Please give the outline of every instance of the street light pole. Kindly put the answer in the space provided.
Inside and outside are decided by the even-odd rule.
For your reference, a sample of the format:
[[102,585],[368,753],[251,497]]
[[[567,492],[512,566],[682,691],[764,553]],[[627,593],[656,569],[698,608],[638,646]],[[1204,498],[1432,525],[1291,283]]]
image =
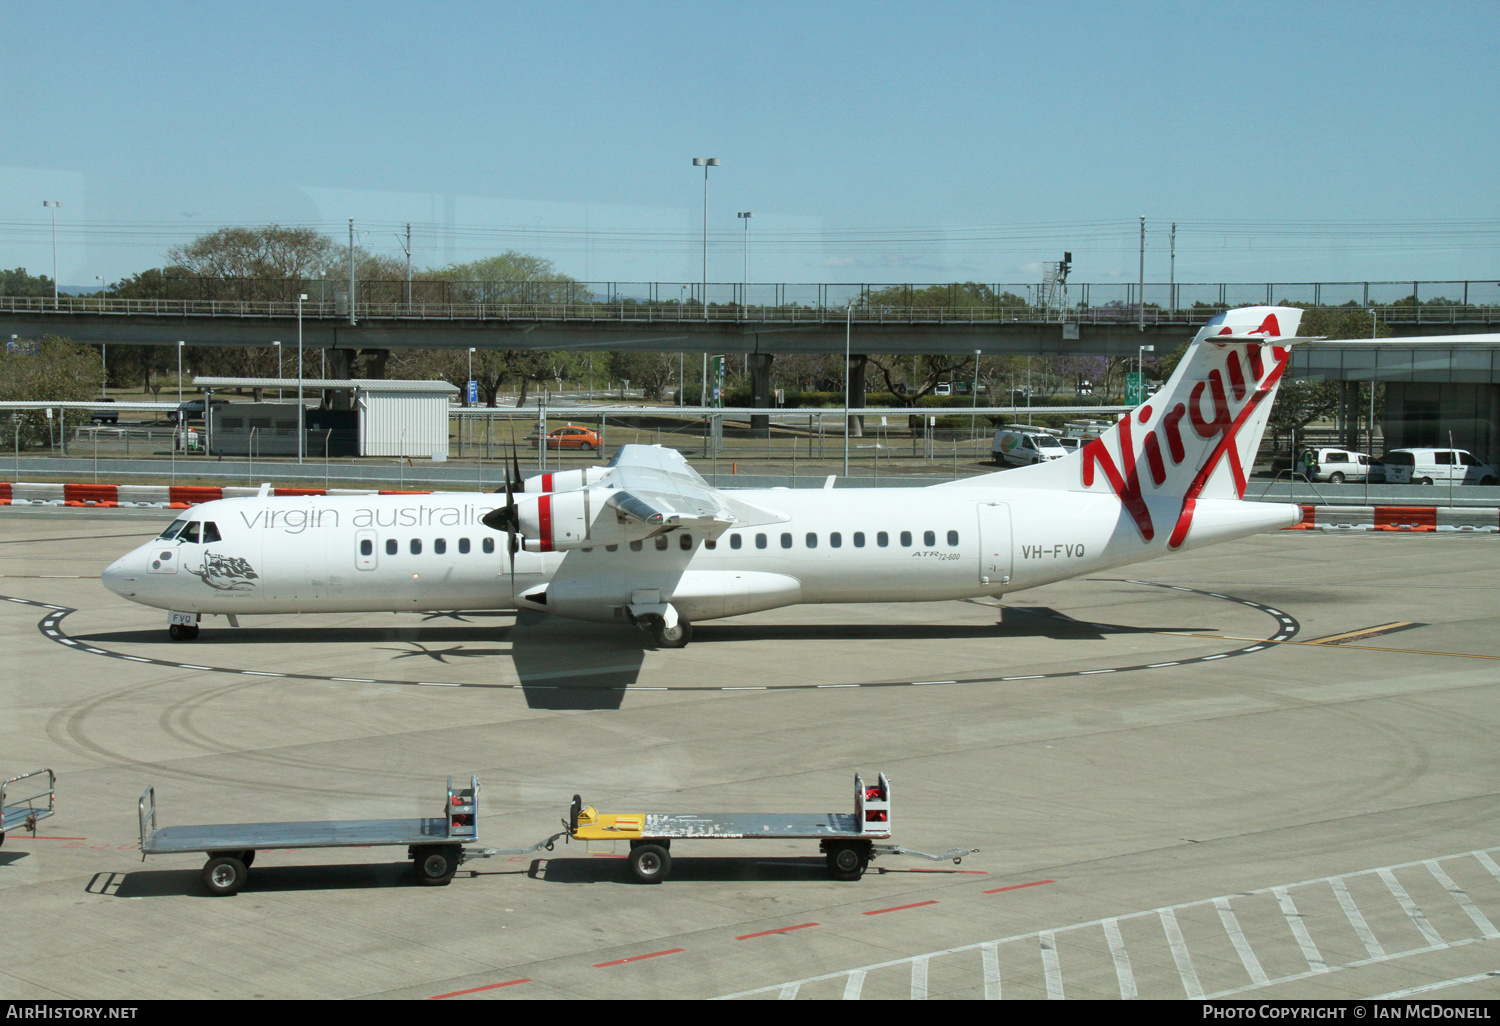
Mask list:
[[[302,320],[302,304],[308,298],[306,294],[299,294],[297,302],[298,346],[298,394],[297,398],[298,412],[298,463],[303,464],[305,451],[305,409],[303,403],[303,343]],[[351,313],[352,311],[352,296],[351,298]]]
[[53,266],[53,276],[54,307],[57,307],[58,297],[57,268],[56,215],[56,208],[63,206],[61,201],[44,200],[44,208],[51,208]]
[[742,308],[748,308],[748,233],[751,219],[755,215],[750,210],[737,213],[738,218],[742,219],[744,226],[742,285],[741,304]]
[[283,399],[282,389],[280,383],[283,378],[281,341],[277,340],[273,340],[273,346],[276,350],[278,361],[278,402]]
[[1137,302],[1138,308],[1138,328],[1142,333],[1144,330],[1144,255],[1146,240],[1145,216],[1141,215],[1140,220],[1139,272]]
[[846,334],[844,400],[844,434],[843,475],[846,479],[849,475],[850,397],[850,359],[853,299],[846,305]]
[[473,381],[472,363],[476,347],[470,347],[468,350],[468,376],[465,387],[465,395],[464,406],[471,406],[469,398],[470,385]]
[[[700,158],[694,157],[692,166],[702,166],[704,170],[702,246],[702,293],[700,297],[703,308],[703,319],[708,320],[707,285],[707,214],[708,192],[708,167],[721,165],[718,158]],[[707,407],[707,354],[706,347],[702,357],[702,376],[700,406]]]

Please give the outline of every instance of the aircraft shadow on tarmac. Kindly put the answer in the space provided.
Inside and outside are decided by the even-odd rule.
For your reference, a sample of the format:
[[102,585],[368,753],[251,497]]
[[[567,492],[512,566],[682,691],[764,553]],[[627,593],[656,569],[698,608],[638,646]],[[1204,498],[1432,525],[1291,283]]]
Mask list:
[[[428,614],[423,623],[449,618],[473,623],[423,626],[210,628],[191,644],[166,646],[162,630],[101,632],[75,636],[75,640],[105,648],[118,644],[137,644],[170,651],[170,658],[210,659],[215,648],[278,647],[300,644],[367,646],[376,657],[403,666],[477,666],[487,659],[510,657],[529,707],[548,710],[619,710],[627,688],[638,682],[647,649],[643,633],[620,626],[569,621],[523,609],[510,627],[473,621],[512,615],[497,613]],[[1047,607],[1006,607],[997,623],[865,624],[752,624],[712,623],[695,628],[695,645],[758,641],[789,642],[807,641],[876,642],[896,640],[935,641],[1043,638],[1070,641],[1104,641],[1110,636],[1159,632],[1208,633],[1218,628],[1185,626],[1130,626],[1084,622]],[[268,664],[255,669],[280,670],[283,666]]]
[[27,857],[29,852],[21,850],[13,851],[0,851],[0,867],[9,866]]

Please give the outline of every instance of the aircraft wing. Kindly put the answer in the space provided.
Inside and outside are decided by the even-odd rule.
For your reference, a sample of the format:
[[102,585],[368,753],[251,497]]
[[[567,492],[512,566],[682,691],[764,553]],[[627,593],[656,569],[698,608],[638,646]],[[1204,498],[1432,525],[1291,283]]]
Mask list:
[[624,445],[609,462],[608,471],[600,484],[614,489],[614,494],[606,501],[622,515],[665,530],[677,528],[693,529],[714,538],[730,528],[788,521],[786,514],[737,499],[707,483],[676,450],[653,445]]

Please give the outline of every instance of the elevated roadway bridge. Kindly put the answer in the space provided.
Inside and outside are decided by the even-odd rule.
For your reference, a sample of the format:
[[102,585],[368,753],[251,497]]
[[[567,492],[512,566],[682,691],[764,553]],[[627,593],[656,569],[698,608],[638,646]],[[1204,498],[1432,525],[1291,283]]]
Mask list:
[[300,324],[303,346],[328,351],[412,348],[539,350],[631,350],[760,355],[843,352],[849,330],[851,351],[858,354],[1073,354],[1135,356],[1144,343],[1166,352],[1187,339],[1210,317],[1231,305],[1290,303],[1332,307],[1380,305],[1379,316],[1400,336],[1500,331],[1500,285],[1492,281],[1435,282],[1146,284],[1143,310],[1133,285],[1070,285],[1068,294],[1078,301],[1047,305],[1025,284],[983,286],[987,299],[978,303],[959,286],[891,286],[815,284],[708,285],[708,304],[695,300],[703,286],[665,283],[429,283],[409,303],[393,282],[364,282],[352,312],[344,297],[297,303],[295,293],[320,294],[310,283],[212,281],[195,290],[206,296],[254,295],[271,286],[293,298],[122,299],[101,297],[0,297],[0,335],[30,337],[52,332],[88,344],[166,344],[258,346],[296,341]]

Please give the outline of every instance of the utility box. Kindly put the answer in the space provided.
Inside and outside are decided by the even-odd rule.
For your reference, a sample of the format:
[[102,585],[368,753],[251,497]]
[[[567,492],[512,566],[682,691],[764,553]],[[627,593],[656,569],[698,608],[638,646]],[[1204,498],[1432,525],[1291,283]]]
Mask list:
[[358,380],[355,386],[356,404],[359,414],[361,455],[429,458],[440,448],[445,454],[448,448],[450,398],[458,394],[459,389],[450,383],[441,381],[408,381]]

